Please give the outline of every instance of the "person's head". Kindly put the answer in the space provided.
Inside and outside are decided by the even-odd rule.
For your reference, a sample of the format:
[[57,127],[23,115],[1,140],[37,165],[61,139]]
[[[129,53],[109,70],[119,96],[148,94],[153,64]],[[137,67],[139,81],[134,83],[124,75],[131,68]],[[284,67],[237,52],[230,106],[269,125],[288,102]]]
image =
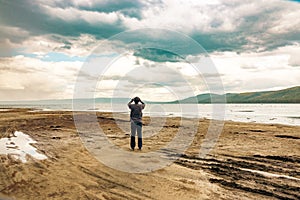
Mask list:
[[134,104],[138,104],[140,100],[140,98],[138,97],[136,97],[132,100],[136,103]]

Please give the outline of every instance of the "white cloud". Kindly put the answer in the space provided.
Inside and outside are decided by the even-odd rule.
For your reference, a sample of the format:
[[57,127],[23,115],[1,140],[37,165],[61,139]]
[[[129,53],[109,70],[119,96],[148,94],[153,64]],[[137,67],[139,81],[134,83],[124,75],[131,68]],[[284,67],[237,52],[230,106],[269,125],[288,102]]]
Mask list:
[[[99,80],[97,87],[97,96],[101,96],[103,97],[113,95],[113,96],[122,97],[140,96],[145,99],[151,100],[162,101],[174,100],[178,98],[181,99],[203,92],[204,90],[207,91],[207,87],[201,75],[195,70],[193,66],[187,63],[174,63],[170,62],[162,63],[158,63],[140,58],[138,64],[136,61],[137,58],[131,54],[125,54],[114,61],[102,75],[102,76]],[[99,61],[99,66],[105,67],[103,66]]]
[[[245,22],[246,17],[259,16],[271,11],[270,16],[262,21],[257,21],[254,23],[261,23],[260,26],[268,25],[268,24],[274,17],[279,18],[276,22],[280,25],[285,24],[291,18],[282,16],[282,13],[288,13],[290,9],[297,10],[290,5],[284,3],[280,4],[281,8],[277,6],[280,2],[276,0],[265,2],[267,1],[254,1],[250,0],[244,1],[229,0],[217,1],[188,1],[180,0],[176,1],[170,0],[163,0],[161,4],[155,4],[148,7],[142,11],[143,19],[139,20],[132,18],[121,18],[127,26],[134,29],[136,28],[153,27],[174,29],[185,33],[189,33],[198,31],[210,33],[213,32],[231,32],[237,30],[241,24]],[[299,13],[294,12],[293,17],[299,18]],[[276,14],[275,9],[280,11],[279,15]]]
[[300,67],[300,44],[296,44],[294,45],[286,46],[278,48],[275,52],[279,54],[288,56],[289,58],[288,63],[290,66],[299,67]]
[[298,33],[300,29],[300,18],[299,5],[295,4],[291,4],[287,5],[287,4],[282,3],[278,6],[282,6],[282,9],[276,12],[273,17],[274,21],[269,25],[269,29],[266,31],[272,34],[284,34],[297,31]]
[[91,24],[97,25],[98,24],[106,23],[111,24],[116,23],[119,18],[120,14],[116,12],[112,12],[108,13],[92,11],[80,10],[76,8],[72,7],[65,8],[53,7],[45,5],[41,6],[43,7],[44,11],[48,13],[51,17],[56,18],[62,19],[62,20],[72,22],[80,20],[82,20]]
[[257,53],[246,53],[238,54],[231,52],[213,53],[211,57],[217,68],[222,77],[226,92],[235,92],[250,91],[279,89],[299,85],[300,75],[300,68],[291,66],[291,58],[292,52],[298,52],[299,50],[298,46],[288,46],[273,51]]
[[82,63],[78,62],[43,62],[37,59],[20,56],[8,58],[1,58],[0,61],[0,100],[21,100],[40,99],[63,98],[71,98],[73,94],[70,92],[70,88],[74,87],[74,83],[78,70]]
[[28,37],[28,39],[18,44],[14,44],[14,48],[22,50],[22,52],[30,54],[34,54],[40,56],[41,59],[47,54],[51,52],[64,53],[70,57],[77,56],[82,57],[86,57],[90,55],[95,47],[100,43],[93,35],[83,34],[78,37],[65,37],[54,35],[50,35],[34,36]]
[[[290,65],[291,52],[297,53],[299,49],[298,46],[289,46],[276,50],[267,52],[255,53],[247,53],[239,54],[231,52],[216,52],[211,54],[211,58],[218,70],[219,74],[207,73],[203,71],[200,73],[191,65],[187,63],[158,63],[140,58],[137,64],[136,57],[129,53],[122,55],[112,63],[108,67],[104,74],[94,74],[93,69],[89,74],[83,75],[81,80],[90,79],[99,80],[95,91],[92,87],[85,88],[88,92],[92,92],[93,96],[106,97],[116,96],[121,97],[141,96],[142,99],[166,101],[185,98],[194,95],[207,92],[213,87],[221,87],[217,80],[221,78],[225,87],[225,92],[234,92],[253,91],[271,89],[279,89],[292,86],[297,85],[300,79],[299,69]],[[0,59],[0,100],[40,99],[63,98],[73,98],[74,86],[79,70],[83,63],[79,62],[44,62],[38,59],[21,56]],[[202,56],[194,57],[189,59],[198,62],[205,58]],[[94,66],[106,67],[99,64]],[[107,57],[107,62],[112,58]],[[202,62],[203,65],[208,62]]]

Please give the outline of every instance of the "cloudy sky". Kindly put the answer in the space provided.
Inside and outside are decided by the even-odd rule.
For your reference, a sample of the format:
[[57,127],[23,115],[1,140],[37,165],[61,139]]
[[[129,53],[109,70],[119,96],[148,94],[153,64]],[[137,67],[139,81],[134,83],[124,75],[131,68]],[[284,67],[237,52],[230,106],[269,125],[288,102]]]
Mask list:
[[81,97],[89,96],[100,97],[132,97],[136,95],[149,100],[172,100],[206,92],[236,92],[274,90],[300,85],[300,2],[283,0],[134,0],[48,0],[0,0],[0,100],[62,99],[74,97],[74,93],[80,93]]

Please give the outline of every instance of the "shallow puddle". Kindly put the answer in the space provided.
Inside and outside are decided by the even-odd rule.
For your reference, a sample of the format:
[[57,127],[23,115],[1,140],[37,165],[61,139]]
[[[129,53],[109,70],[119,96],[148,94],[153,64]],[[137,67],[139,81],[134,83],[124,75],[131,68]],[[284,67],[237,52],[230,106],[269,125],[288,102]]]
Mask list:
[[36,159],[41,160],[48,158],[44,155],[40,153],[38,153],[36,148],[30,145],[38,142],[34,141],[31,137],[30,139],[30,136],[18,131],[16,131],[13,137],[7,138],[1,138],[0,141],[0,154],[9,155],[10,155],[16,159],[20,160],[24,163],[27,162],[26,157],[26,155],[29,155]]

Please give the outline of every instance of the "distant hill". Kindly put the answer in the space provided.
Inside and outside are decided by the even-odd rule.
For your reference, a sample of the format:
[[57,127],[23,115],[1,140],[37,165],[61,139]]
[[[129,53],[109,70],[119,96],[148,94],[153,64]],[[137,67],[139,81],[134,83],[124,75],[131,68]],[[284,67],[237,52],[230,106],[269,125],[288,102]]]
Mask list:
[[[225,95],[226,101],[226,103],[300,103],[300,86],[296,86],[298,87],[294,87],[286,89],[275,91],[252,92],[240,93],[228,93]],[[202,94],[195,96],[197,97],[192,97],[177,101],[171,102],[169,103],[211,103],[212,99],[215,103],[222,103],[224,98],[224,95],[222,95],[206,93],[207,94]]]

